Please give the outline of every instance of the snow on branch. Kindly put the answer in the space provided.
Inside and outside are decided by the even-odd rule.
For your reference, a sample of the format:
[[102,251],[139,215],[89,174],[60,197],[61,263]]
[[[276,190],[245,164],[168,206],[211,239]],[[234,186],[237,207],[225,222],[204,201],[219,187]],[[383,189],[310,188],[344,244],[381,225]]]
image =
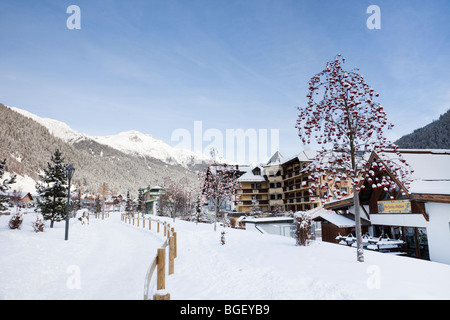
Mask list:
[[[316,181],[321,189],[328,192],[329,196],[339,196],[340,182],[349,180],[357,190],[361,179],[366,178],[369,173],[368,161],[372,152],[376,153],[381,161],[390,168],[394,175],[406,185],[409,184],[411,170],[398,151],[398,147],[384,138],[384,131],[393,128],[393,124],[388,123],[387,116],[381,104],[375,100],[380,95],[366,83],[363,76],[359,74],[357,69],[346,71],[343,67],[345,60],[341,55],[337,55],[334,60],[328,62],[324,70],[312,77],[309,83],[308,101],[306,108],[298,107],[299,113],[296,126],[300,138],[304,144],[310,144],[312,140],[323,147],[316,158],[305,171],[309,172],[311,180]],[[395,153],[397,159],[385,156],[385,151],[389,149]],[[388,175],[386,182],[392,185]]]

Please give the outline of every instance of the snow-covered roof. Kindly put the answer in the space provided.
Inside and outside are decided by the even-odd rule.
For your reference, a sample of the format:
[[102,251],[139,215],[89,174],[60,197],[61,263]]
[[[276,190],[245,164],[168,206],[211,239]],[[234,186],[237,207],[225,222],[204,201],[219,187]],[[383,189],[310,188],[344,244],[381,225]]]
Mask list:
[[414,180],[410,185],[409,191],[412,193],[429,194],[437,194],[450,195],[450,182],[449,180],[445,181],[434,181]]
[[285,159],[280,153],[279,151],[276,151],[269,160],[266,164],[266,166],[276,165],[280,165]]
[[[236,180],[238,180],[240,182],[261,182],[266,181],[264,177],[264,168],[259,166],[257,166],[248,171]],[[261,173],[260,175],[255,175],[254,172],[256,168],[259,168]]]
[[319,214],[314,217],[313,220],[317,220],[322,219],[327,221],[334,225],[335,225],[340,228],[354,227],[355,225],[355,221],[348,218],[340,214],[338,214],[333,211],[327,211]]
[[412,175],[413,180],[450,180],[450,150],[434,150],[399,150],[403,157],[415,172]]
[[292,222],[293,220],[293,218],[289,217],[275,217],[257,218],[247,217],[247,218],[243,220],[243,222],[248,223],[267,223],[286,222]]
[[450,194],[450,149],[399,149],[400,152],[403,158],[410,166],[414,171],[411,175],[412,180],[408,192],[413,193],[447,194]]
[[286,159],[280,163],[283,164],[284,164],[296,158],[298,158],[298,160],[304,162],[304,161],[308,162],[309,161],[313,161],[316,156],[317,156],[318,152],[319,151],[313,150],[304,150],[296,155]]

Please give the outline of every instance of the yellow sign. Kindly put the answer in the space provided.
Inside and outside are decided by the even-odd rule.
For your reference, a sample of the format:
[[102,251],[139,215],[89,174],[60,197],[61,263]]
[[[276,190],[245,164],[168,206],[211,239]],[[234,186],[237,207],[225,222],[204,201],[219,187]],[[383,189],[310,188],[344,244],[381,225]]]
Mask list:
[[390,201],[379,201],[377,202],[378,206],[378,213],[412,213],[411,208],[411,202],[408,200],[392,200]]

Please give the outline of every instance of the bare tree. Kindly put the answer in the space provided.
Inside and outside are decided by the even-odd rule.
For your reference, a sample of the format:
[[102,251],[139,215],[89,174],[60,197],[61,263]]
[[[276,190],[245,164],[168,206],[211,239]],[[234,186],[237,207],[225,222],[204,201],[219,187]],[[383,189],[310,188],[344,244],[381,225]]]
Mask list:
[[202,193],[207,199],[212,201],[215,207],[214,230],[216,231],[217,218],[219,215],[220,206],[226,201],[233,201],[238,187],[237,172],[234,166],[218,163],[215,156],[215,151],[211,150],[212,161],[201,175],[201,179],[203,182]]

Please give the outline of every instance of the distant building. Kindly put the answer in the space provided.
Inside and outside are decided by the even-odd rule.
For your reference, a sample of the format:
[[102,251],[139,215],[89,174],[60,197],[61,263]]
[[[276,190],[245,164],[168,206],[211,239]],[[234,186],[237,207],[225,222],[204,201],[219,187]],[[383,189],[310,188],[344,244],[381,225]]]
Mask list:
[[143,192],[143,201],[145,205],[145,210],[144,208],[146,214],[157,214],[157,203],[161,195],[165,194],[165,188],[160,186],[156,186],[150,187],[149,185],[149,187],[138,189]]
[[35,200],[31,194],[32,193],[19,191],[13,190],[15,191],[6,193],[9,199],[9,203],[19,206],[27,206],[27,205]]

